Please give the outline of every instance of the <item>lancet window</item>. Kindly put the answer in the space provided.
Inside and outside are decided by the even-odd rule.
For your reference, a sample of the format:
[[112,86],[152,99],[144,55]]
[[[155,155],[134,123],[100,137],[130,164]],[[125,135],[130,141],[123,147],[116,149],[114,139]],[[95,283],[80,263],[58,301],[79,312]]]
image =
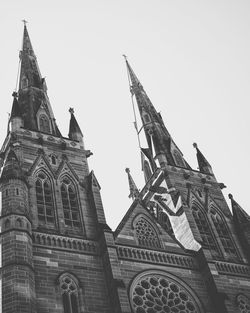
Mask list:
[[41,222],[45,224],[54,224],[55,220],[54,207],[53,194],[51,182],[45,173],[41,172],[37,174],[36,185],[36,197],[37,201],[38,219]]
[[78,286],[74,279],[73,279],[71,275],[64,275],[59,279],[60,284],[60,288],[61,292],[64,311],[64,313],[79,313],[79,307],[78,290]]
[[21,88],[27,88],[29,83],[29,82],[26,76],[23,76],[21,82]]
[[214,224],[216,230],[218,234],[219,238],[226,253],[236,256],[237,256],[237,252],[235,248],[228,230],[226,225],[221,216],[213,209],[210,210],[212,220]]
[[145,218],[141,217],[137,220],[137,221],[135,225],[135,234],[138,241],[138,244],[141,245],[149,247],[160,247],[160,243],[156,232],[153,227]]
[[149,180],[152,175],[152,172],[148,161],[146,160],[144,160],[143,167],[145,179],[146,182]]
[[194,218],[201,237],[202,239],[202,243],[203,247],[204,247],[211,250],[217,250],[216,244],[211,230],[207,220],[203,213],[197,206],[193,205],[192,208],[192,213]]
[[174,150],[173,155],[174,153],[175,162],[177,166],[179,166],[183,167],[184,165],[183,159],[182,158],[180,154],[177,150]]
[[75,228],[80,228],[80,220],[79,207],[78,203],[76,190],[72,183],[68,178],[64,178],[61,185],[61,194],[63,207],[64,219],[65,225]]
[[41,132],[50,133],[50,123],[48,118],[45,114],[41,114],[39,117],[39,128]]

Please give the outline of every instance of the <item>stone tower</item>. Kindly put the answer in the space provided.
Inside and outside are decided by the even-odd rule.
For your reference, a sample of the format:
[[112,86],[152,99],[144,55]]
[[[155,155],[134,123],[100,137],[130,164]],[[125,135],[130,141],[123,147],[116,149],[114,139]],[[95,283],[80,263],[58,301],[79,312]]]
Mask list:
[[24,24],[23,45],[20,54],[21,65],[18,91],[13,93],[13,104],[10,119],[10,127],[0,153],[1,161],[0,189],[1,193],[1,308],[3,313],[187,313],[250,313],[250,217],[230,195],[233,215],[228,207],[221,190],[225,185],[216,181],[211,165],[195,143],[199,170],[192,170],[167,129],[160,114],[156,110],[128,62],[126,61],[130,82],[130,90],[138,105],[147,146],[141,148],[142,166],[146,185],[139,191],[128,168],[127,173],[132,204],[116,229],[112,231],[106,222],[100,194],[100,187],[93,171],[89,172],[87,159],[92,153],[85,149],[83,134],[71,107],[68,138],[63,137],[58,128],[47,93],[46,83],[40,72],[27,29]]
[[0,179],[2,200],[1,221],[2,269],[1,273],[2,285],[2,313],[10,313],[67,312],[71,313],[90,312],[111,312],[110,303],[115,306],[115,300],[109,296],[106,276],[112,278],[109,262],[106,241],[111,245],[110,230],[106,224],[100,196],[100,188],[93,172],[89,172],[87,159],[92,153],[84,148],[83,135],[74,115],[74,111],[70,108],[70,121],[68,138],[63,137],[58,129],[48,96],[45,79],[41,76],[37,61],[29,36],[26,25],[24,25],[23,44],[20,54],[21,64],[18,92],[13,93],[13,104],[10,120],[10,129],[1,150],[2,170]]

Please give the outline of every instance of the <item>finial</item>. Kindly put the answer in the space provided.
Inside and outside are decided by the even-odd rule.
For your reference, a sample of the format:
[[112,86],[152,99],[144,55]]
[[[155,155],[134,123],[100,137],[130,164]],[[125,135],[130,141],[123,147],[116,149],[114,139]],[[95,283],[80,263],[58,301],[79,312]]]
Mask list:
[[28,21],[24,19],[22,21],[24,24],[25,27],[26,25],[28,22]]
[[230,192],[230,194],[228,194],[229,199],[232,200],[233,200],[233,196]]
[[127,57],[124,53],[122,56],[123,56],[126,61],[127,61]]
[[71,114],[74,114],[74,109],[72,108],[70,108],[69,111]]
[[193,143],[193,147],[195,148],[199,148],[198,147],[197,143]]
[[17,93],[15,90],[12,94],[13,97],[16,98],[18,94]]
[[130,173],[130,169],[128,167],[127,169],[126,167],[125,172],[129,174]]

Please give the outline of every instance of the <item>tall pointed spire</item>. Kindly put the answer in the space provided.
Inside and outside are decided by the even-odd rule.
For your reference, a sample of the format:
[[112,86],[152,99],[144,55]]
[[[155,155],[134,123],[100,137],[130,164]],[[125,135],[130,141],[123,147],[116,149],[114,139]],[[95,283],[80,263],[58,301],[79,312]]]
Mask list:
[[24,26],[22,48],[19,55],[21,64],[20,69],[19,81],[18,100],[19,105],[24,124],[24,128],[31,130],[49,133],[57,136],[61,136],[60,132],[56,124],[54,116],[47,93],[47,89],[45,79],[41,75],[40,71],[27,29],[26,22],[24,20]]
[[130,191],[129,198],[132,198],[133,200],[138,197],[139,193],[139,191],[130,173],[130,169],[128,168],[125,169],[125,170],[128,176],[129,188]]
[[24,29],[23,36],[22,49],[20,52],[21,67],[20,74],[19,85],[19,89],[27,88],[27,87],[31,86],[42,89],[43,85],[41,74],[38,65],[31,42],[28,32],[27,27],[25,22],[24,24]]
[[201,152],[198,147],[197,143],[193,143],[193,147],[196,149],[197,153],[197,159],[199,167],[199,170],[204,173],[213,174],[212,168],[210,164],[205,157]]
[[135,96],[141,118],[142,122],[142,127],[144,130],[148,146],[154,159],[159,161],[160,166],[165,166],[165,164],[173,165],[182,167],[186,168],[190,168],[190,167],[183,157],[182,153],[174,142],[167,129],[165,126],[160,113],[158,113],[144,90],[144,89],[125,56],[129,80],[132,97]]

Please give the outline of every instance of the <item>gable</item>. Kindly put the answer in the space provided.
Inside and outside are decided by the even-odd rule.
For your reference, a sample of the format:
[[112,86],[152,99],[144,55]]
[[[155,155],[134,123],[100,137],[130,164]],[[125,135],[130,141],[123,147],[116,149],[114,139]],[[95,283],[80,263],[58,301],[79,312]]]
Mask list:
[[32,165],[29,170],[29,175],[31,176],[37,171],[42,169],[49,173],[54,177],[55,177],[54,172],[50,164],[50,163],[44,153],[43,150],[39,150],[38,152],[39,154],[36,159]]
[[176,240],[165,230],[161,226],[145,207],[141,205],[137,200],[131,206],[126,217],[125,222],[123,219],[123,225],[116,230],[115,235],[115,240],[116,244],[126,245],[158,250],[164,250],[174,252],[184,252],[184,250]]

